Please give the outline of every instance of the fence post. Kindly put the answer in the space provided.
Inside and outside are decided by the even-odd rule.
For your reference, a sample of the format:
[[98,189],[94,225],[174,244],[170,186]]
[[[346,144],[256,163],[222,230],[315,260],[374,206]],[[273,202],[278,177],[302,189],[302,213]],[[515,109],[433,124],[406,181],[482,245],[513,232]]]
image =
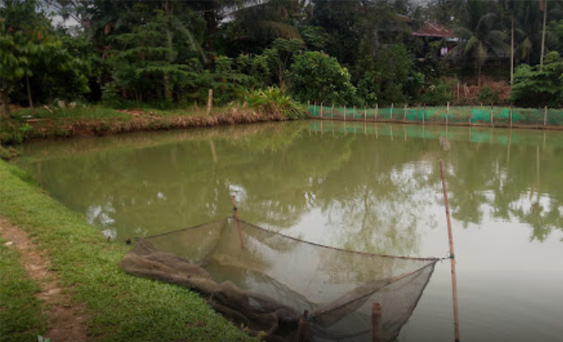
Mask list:
[[373,120],[377,121],[378,114],[379,110],[377,102],[376,104],[375,119]]
[[547,106],[545,106],[544,109],[544,127],[546,126],[547,120]]
[[[447,102],[446,120],[446,127],[448,124],[448,119],[450,107],[450,102]],[[459,81],[458,84],[459,86]]]

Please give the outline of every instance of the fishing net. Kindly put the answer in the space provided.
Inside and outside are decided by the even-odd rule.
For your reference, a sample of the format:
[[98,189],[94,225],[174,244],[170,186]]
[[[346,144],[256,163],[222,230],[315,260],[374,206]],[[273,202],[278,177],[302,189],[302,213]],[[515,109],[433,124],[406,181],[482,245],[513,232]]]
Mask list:
[[433,272],[437,259],[397,257],[358,252],[323,246],[283,235],[251,224],[233,217],[223,219],[194,227],[146,238],[140,239],[121,262],[122,269],[130,274],[185,286],[197,291],[215,310],[223,314],[253,335],[261,336],[270,341],[372,341],[372,306],[374,302],[380,303],[382,310],[380,334],[384,342],[394,340],[410,316]]

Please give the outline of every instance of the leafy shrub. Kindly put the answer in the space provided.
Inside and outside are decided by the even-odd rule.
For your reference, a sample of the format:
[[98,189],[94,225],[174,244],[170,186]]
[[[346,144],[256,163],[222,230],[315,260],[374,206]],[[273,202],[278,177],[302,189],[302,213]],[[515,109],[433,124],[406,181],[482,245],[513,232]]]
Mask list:
[[350,82],[351,77],[347,69],[341,66],[336,59],[322,52],[315,52],[307,52],[301,55],[296,56],[287,76],[289,83],[289,89],[292,96],[296,99],[302,102],[311,101],[329,103],[352,104],[357,102],[356,93],[356,89]]
[[304,118],[304,108],[295,101],[282,90],[276,87],[270,87],[264,90],[259,90],[248,92],[244,98],[245,103],[251,108],[257,108],[257,109],[272,113],[280,113],[289,119],[293,119]]
[[499,92],[494,90],[487,86],[484,86],[480,91],[478,95],[478,98],[480,102],[487,104],[494,104],[498,103],[499,99]]
[[419,98],[419,102],[422,103],[433,106],[438,105],[444,105],[448,102],[452,101],[453,95],[451,87],[448,83],[441,81],[437,83],[429,86],[423,94]]
[[13,147],[4,147],[0,145],[0,159],[7,160],[9,160],[19,155],[19,150],[18,150]]
[[557,52],[551,52],[546,57],[544,65],[541,71],[537,67],[532,67],[526,64],[521,64],[516,70],[514,76],[514,81],[511,90],[511,99],[516,105],[524,107],[536,107],[545,106],[558,107],[563,104],[563,80],[561,76],[563,73],[563,61],[561,61]]

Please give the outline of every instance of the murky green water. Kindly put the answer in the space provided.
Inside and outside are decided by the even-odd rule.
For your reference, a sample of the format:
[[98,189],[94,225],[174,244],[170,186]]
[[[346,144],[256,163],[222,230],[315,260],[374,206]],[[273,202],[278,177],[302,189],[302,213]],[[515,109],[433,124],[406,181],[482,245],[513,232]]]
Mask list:
[[[231,194],[237,195],[240,216],[246,220],[302,239],[343,248],[398,255],[443,257],[449,253],[438,161],[442,157],[446,164],[457,264],[461,337],[463,341],[561,341],[563,332],[563,133],[515,130],[433,127],[309,121],[293,123],[255,125],[199,130],[149,133],[90,139],[30,144],[25,147],[25,156],[16,162],[32,172],[40,185],[67,206],[84,214],[88,220],[121,242],[126,238],[170,231],[223,217],[231,213]],[[402,329],[400,341],[452,341],[453,335],[450,270],[448,261],[437,264],[436,270],[409,322]]]

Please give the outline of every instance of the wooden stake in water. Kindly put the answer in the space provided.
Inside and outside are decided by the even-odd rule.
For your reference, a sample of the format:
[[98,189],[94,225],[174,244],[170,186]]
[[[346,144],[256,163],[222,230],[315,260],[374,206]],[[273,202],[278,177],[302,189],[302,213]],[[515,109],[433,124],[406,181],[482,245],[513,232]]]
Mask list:
[[382,333],[382,308],[380,304],[381,303],[375,302],[372,305],[372,342],[383,342]]
[[[450,109],[450,102],[447,102],[446,118],[445,120],[446,122],[446,127],[448,124],[448,120]],[[458,84],[459,86],[459,81]]]
[[394,119],[393,118],[393,111],[394,105],[395,104],[391,103],[390,114],[390,120]]
[[547,120],[547,106],[545,106],[544,109],[544,126],[546,126]]
[[406,121],[407,109],[407,104],[405,104],[404,108],[404,112],[403,121]]
[[367,121],[367,107],[364,107],[364,121]]
[[346,106],[345,104],[343,108],[344,110],[344,120],[346,120],[347,113]]
[[449,205],[445,180],[445,175],[444,171],[443,160],[440,160],[440,165],[442,184],[444,197],[448,231],[449,241],[450,254],[451,268],[452,288],[453,298],[454,320],[455,336],[455,341],[458,342],[460,341],[459,328],[458,309],[457,294],[457,285],[455,267],[455,256],[454,251],[452,230],[451,225]]
[[323,104],[321,101],[320,108],[320,117],[322,120],[323,116]]
[[241,248],[242,249],[246,248],[244,246],[242,235],[239,218],[238,217],[238,209],[236,205],[235,195],[232,195],[232,200],[234,215],[235,219],[237,223],[237,228],[240,242]]

